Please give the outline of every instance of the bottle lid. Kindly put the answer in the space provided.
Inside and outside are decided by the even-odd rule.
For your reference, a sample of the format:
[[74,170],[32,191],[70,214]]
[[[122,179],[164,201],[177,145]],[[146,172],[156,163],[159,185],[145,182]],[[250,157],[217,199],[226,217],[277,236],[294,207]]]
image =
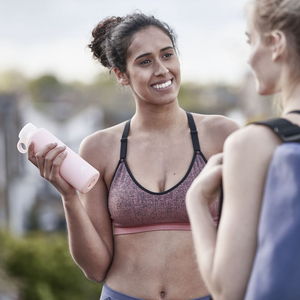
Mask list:
[[32,124],[33,123],[28,123],[22,128],[19,134],[19,137],[20,139],[17,145],[17,147],[18,151],[22,153],[26,153],[29,141],[31,134],[37,130],[37,127]]

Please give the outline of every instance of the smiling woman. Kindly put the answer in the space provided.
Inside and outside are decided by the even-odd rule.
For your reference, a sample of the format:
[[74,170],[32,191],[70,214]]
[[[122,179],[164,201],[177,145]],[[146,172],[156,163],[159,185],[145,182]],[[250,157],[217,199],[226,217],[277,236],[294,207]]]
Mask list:
[[[58,155],[64,150],[49,145],[35,156],[29,150],[29,159],[39,167],[41,172],[61,193],[68,225],[70,248],[73,258],[88,278],[97,282],[105,281],[101,296],[101,300],[158,299],[186,300],[191,299],[211,299],[197,269],[189,220],[185,206],[186,192],[211,156],[222,151],[224,140],[238,127],[234,122],[222,116],[209,116],[188,113],[179,107],[178,96],[181,80],[180,66],[177,54],[175,35],[168,25],[151,16],[137,13],[123,17],[112,17],[100,22],[93,31],[93,40],[89,45],[95,57],[104,66],[114,73],[119,83],[130,87],[136,104],[136,111],[131,120],[95,133],[84,140],[80,148],[80,155],[100,171],[101,176],[94,188],[88,193],[79,195],[59,176],[58,168],[65,156]],[[218,222],[218,198],[210,206],[211,215],[216,225]]]

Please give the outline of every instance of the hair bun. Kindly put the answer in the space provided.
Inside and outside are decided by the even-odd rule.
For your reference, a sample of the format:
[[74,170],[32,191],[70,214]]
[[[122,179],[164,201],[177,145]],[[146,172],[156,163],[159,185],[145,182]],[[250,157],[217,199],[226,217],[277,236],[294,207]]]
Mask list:
[[92,32],[92,35],[93,39],[89,45],[88,45],[92,52],[95,59],[99,60],[102,65],[107,68],[111,68],[112,67],[109,62],[107,58],[106,51],[106,46],[108,41],[111,37],[111,35],[115,27],[119,24],[120,24],[123,19],[124,18],[118,17],[111,17],[102,21],[96,26]]

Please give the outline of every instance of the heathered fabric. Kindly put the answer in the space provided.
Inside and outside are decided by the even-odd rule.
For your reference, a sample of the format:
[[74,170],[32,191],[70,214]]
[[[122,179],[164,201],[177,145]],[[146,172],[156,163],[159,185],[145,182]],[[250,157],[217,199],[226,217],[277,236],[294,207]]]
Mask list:
[[[108,204],[111,217],[114,228],[114,234],[121,234],[157,230],[190,230],[189,220],[186,208],[185,199],[187,191],[194,180],[205,166],[205,161],[203,157],[199,152],[195,153],[188,171],[182,180],[172,188],[162,193],[156,193],[149,191],[140,185],[133,176],[125,160],[119,162],[109,193],[109,200]],[[210,210],[215,224],[217,225],[219,208],[219,199],[217,199],[210,205]]]

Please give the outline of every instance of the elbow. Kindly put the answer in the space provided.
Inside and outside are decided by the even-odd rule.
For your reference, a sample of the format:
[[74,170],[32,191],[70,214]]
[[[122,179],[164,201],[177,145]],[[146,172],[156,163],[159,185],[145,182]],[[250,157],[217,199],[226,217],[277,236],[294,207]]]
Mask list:
[[240,291],[236,289],[231,289],[231,288],[227,286],[228,287],[222,286],[224,287],[219,286],[219,287],[214,289],[211,293],[213,299],[224,300],[240,300],[244,299],[244,295],[242,295],[241,291]]
[[[75,259],[73,255],[73,258],[76,263],[82,271],[87,279],[97,283],[102,283],[105,279],[109,270],[111,262],[111,260],[108,261],[104,260],[88,261],[84,260]],[[99,261],[103,262],[99,264]]]
[[98,283],[102,283],[106,278],[108,271],[108,269],[104,270],[101,271],[100,269],[88,270],[82,270],[86,278],[94,282]]
[[103,265],[99,265],[97,266],[81,267],[79,266],[83,272],[86,278],[94,282],[98,283],[102,283],[105,279],[107,275],[109,268],[110,267],[104,267]]
[[85,277],[90,280],[97,283],[101,283],[105,280],[106,276],[106,273],[105,275],[100,273],[101,272],[96,273],[92,273],[84,272]]

